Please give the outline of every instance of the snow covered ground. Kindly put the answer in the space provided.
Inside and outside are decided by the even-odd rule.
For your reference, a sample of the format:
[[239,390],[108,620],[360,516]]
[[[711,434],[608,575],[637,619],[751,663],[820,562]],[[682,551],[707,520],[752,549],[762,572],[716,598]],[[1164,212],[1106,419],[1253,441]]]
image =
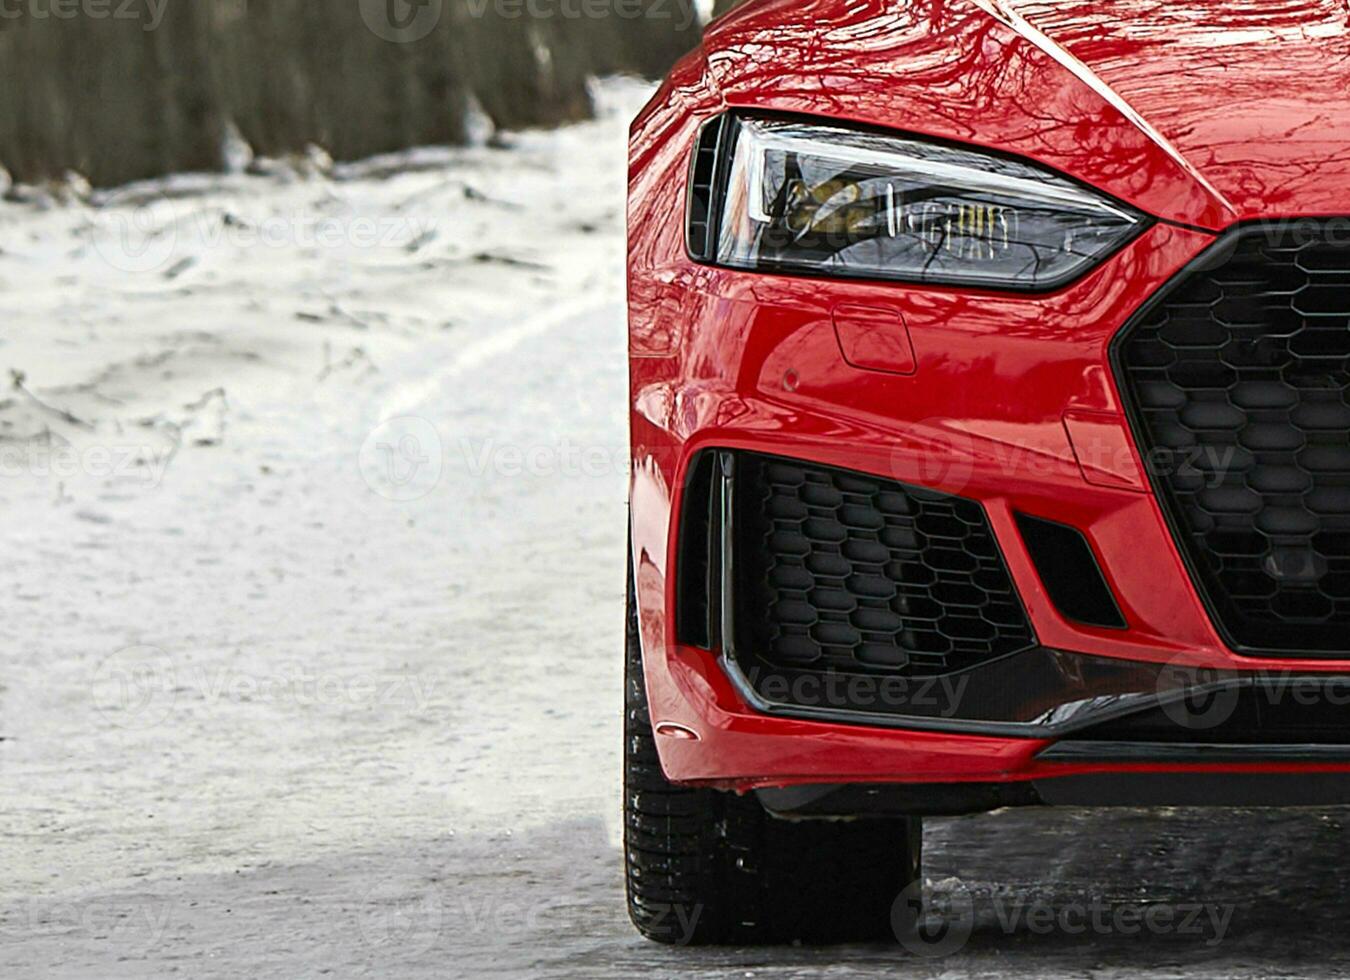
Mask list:
[[639,941],[623,915],[618,838],[626,370],[622,311],[624,130],[647,88],[607,82],[599,121],[558,132],[509,136],[509,149],[427,150],[340,168],[178,179],[121,191],[101,204],[0,204],[0,598],[0,775],[0,977],[861,976],[1275,975],[1350,971],[1350,944],[1337,927],[1350,844],[1337,813],[1014,813],[929,824],[928,871],[935,896],[1031,908],[1213,906],[1223,933],[1139,935],[1006,926],[983,910],[967,945],[949,959],[916,959],[899,948],[722,952],[669,950]]
[[[412,881],[433,881],[460,840],[586,818],[604,838],[617,800],[617,731],[619,689],[624,501],[623,150],[626,123],[649,90],[619,83],[602,89],[603,119],[562,132],[509,136],[512,150],[422,151],[321,176],[181,179],[121,192],[101,208],[0,206],[0,498],[3,502],[1,764],[6,780],[0,860],[4,915],[0,975],[20,976],[67,949],[71,975],[143,975],[146,955],[203,976],[217,957],[259,957],[297,931],[287,920],[323,894],[289,894],[258,926],[268,934],[231,954],[194,917],[221,928],[250,914],[166,897],[178,881],[237,881],[286,864],[343,865],[365,851],[426,848]],[[380,914],[385,865],[377,860],[312,915],[359,938],[367,902]],[[306,974],[306,949],[294,948],[284,975]],[[146,900],[100,901],[135,885]],[[388,953],[356,943],[371,963]]]

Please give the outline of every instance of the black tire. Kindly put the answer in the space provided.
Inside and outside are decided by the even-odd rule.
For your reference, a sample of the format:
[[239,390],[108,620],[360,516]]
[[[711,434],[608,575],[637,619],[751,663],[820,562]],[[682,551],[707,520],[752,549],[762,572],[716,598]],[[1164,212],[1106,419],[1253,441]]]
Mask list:
[[648,939],[671,944],[757,945],[799,941],[816,944],[894,940],[891,909],[901,891],[918,879],[921,847],[920,819],[876,819],[842,822],[781,820],[770,815],[753,795],[675,786],[664,777],[658,758],[648,712],[630,567],[626,637],[625,770],[625,849],[628,910],[635,927]]

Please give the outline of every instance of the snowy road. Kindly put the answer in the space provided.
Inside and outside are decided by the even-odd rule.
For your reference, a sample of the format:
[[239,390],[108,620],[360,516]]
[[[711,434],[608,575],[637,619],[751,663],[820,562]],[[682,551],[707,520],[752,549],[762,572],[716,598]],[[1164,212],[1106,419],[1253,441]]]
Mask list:
[[[135,271],[108,257],[107,216],[82,207],[0,207],[0,367],[13,374],[0,398],[0,479],[4,666],[0,671],[0,817],[0,977],[462,977],[1271,976],[1350,973],[1350,943],[1341,930],[1350,847],[1340,812],[1021,812],[929,823],[926,872],[933,896],[975,913],[969,937],[947,958],[920,958],[898,947],[714,952],[664,949],[639,940],[624,919],[617,840],[624,475],[622,262],[623,120],[641,94],[611,87],[606,119],[562,133],[520,137],[515,150],[418,155],[325,178],[229,178],[132,208],[156,254],[134,249]],[[314,239],[326,219],[337,239]]]

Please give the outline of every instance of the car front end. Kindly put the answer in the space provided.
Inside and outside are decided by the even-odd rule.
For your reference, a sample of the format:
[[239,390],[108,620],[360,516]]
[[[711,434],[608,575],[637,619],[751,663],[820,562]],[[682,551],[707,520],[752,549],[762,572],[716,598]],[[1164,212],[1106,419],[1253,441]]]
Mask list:
[[771,817],[903,819],[1024,805],[1350,803],[1350,167],[1337,45],[1345,40],[1344,10],[1295,34],[1244,44],[1240,26],[1178,16],[1176,24],[1114,23],[1085,3],[1030,22],[1010,3],[756,3],[718,23],[633,125],[630,188],[631,487],[632,591],[652,743],[670,785],[753,796]]

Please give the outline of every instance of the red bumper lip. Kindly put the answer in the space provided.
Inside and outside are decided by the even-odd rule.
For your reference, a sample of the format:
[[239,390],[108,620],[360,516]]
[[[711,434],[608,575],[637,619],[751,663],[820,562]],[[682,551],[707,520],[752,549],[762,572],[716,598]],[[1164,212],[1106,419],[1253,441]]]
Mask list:
[[[653,702],[653,717],[699,734],[698,740],[658,736],[663,763],[671,779],[735,790],[834,783],[1006,783],[1114,773],[1350,773],[1350,746],[1282,745],[1221,745],[1206,743],[1204,730],[1197,731],[1195,744],[1173,744],[1174,752],[1156,751],[1056,752],[1058,746],[1084,744],[1101,748],[1102,743],[1075,743],[1074,733],[1110,717],[1111,707],[1078,716],[1042,717],[1015,735],[981,733],[979,724],[914,722],[925,727],[905,727],[904,719],[894,719],[892,728],[851,721],[824,721],[765,712],[747,701],[716,652],[678,645],[648,678],[649,692],[663,696],[659,707]],[[1334,675],[1350,686],[1350,672]],[[1116,704],[1121,713],[1129,712],[1129,704]],[[1135,707],[1150,700],[1145,693]]]

